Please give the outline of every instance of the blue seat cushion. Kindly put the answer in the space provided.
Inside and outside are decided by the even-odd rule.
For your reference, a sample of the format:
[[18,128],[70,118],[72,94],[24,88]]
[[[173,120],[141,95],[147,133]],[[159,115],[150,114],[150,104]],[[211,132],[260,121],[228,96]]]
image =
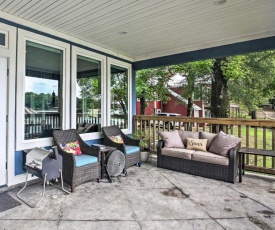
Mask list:
[[75,155],[76,167],[84,166],[85,165],[98,162],[98,158],[93,156],[82,154],[80,155]]
[[137,146],[125,145],[126,153],[127,155],[135,152],[137,152],[141,149]]

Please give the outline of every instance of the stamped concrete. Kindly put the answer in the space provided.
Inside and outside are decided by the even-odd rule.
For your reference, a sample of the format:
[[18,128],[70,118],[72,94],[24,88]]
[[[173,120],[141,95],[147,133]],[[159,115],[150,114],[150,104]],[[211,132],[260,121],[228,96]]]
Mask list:
[[[46,195],[37,208],[31,208],[20,201],[22,205],[0,213],[0,229],[63,229],[130,229],[137,230],[142,229],[146,230],[178,229],[196,230],[245,229],[249,230],[256,229],[275,230],[275,177],[251,174],[246,174],[243,178],[243,183],[237,183],[233,184],[171,171],[157,168],[155,159],[151,158],[149,162],[139,167],[134,166],[128,169],[128,176],[116,178],[113,183],[108,183],[106,179],[100,183],[93,181],[85,183],[77,187],[75,193],[66,195],[61,191],[51,186],[46,188]],[[38,201],[42,190],[41,182],[30,185],[21,195],[32,204]],[[17,200],[16,194],[19,188],[7,192]]]

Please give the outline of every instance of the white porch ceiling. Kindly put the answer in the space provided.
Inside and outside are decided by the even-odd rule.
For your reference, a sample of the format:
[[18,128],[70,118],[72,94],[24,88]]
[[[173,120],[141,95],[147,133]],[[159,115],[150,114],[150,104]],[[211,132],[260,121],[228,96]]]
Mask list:
[[275,0],[227,0],[225,4],[215,4],[218,0],[119,0],[44,0],[0,0],[0,11],[14,16],[73,37],[122,54],[131,58],[135,61],[206,48],[265,37],[275,36]]

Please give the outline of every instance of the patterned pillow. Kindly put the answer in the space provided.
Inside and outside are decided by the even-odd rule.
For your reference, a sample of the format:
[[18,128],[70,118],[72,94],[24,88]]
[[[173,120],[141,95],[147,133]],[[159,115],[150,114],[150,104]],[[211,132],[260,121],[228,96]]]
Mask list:
[[164,143],[164,146],[170,148],[185,148],[184,144],[182,143],[181,139],[177,130],[170,132],[159,132],[159,136],[163,139]]
[[206,153],[207,139],[197,139],[187,138],[187,149],[202,151],[205,151]]
[[215,153],[222,156],[227,156],[230,149],[235,147],[241,142],[241,138],[239,138],[225,134],[224,132],[220,131],[220,132],[216,138],[214,140],[211,145],[209,149],[210,152]]
[[117,143],[124,143],[124,142],[120,134],[116,136],[110,136],[109,138],[113,141]]
[[63,143],[59,143],[60,148],[64,150],[66,152],[76,155],[80,155],[82,154],[78,140],[74,141],[76,142]]

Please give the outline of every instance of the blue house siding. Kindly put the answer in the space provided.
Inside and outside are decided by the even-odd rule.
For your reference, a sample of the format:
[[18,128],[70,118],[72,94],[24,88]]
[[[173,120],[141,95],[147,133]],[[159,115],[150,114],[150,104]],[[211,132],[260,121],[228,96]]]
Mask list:
[[[136,73],[134,69],[132,69],[132,115],[135,115],[136,113]],[[132,126],[134,129],[134,119],[132,119]]]

